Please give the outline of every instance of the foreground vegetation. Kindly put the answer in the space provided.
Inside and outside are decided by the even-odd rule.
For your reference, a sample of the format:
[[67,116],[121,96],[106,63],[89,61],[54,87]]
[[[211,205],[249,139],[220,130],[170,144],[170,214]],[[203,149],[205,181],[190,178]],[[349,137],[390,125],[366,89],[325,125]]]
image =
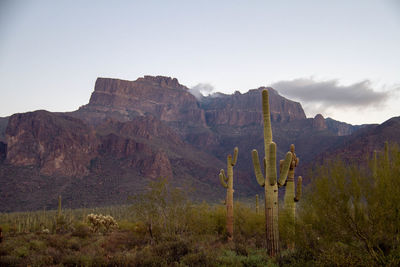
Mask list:
[[[236,202],[235,210],[236,222],[235,228],[236,238],[234,242],[227,242],[226,221],[226,210],[223,205],[194,204],[189,201],[183,191],[175,188],[169,188],[165,179],[151,184],[149,192],[135,197],[133,206],[114,207],[92,210],[63,210],[60,218],[57,211],[45,212],[1,214],[0,220],[5,238],[0,245],[0,266],[41,266],[45,265],[74,266],[274,266],[273,260],[268,259],[264,249],[263,216],[255,212],[254,208]],[[117,219],[118,229],[102,227],[95,230],[88,219],[91,213],[110,214]]]
[[[272,258],[267,255],[265,233],[265,215],[256,211],[255,205],[236,201],[234,207],[234,238],[229,242],[226,226],[226,209],[224,205],[195,204],[190,202],[185,190],[171,187],[165,179],[150,183],[148,192],[133,197],[129,206],[92,209],[45,211],[0,214],[0,223],[3,233],[3,239],[0,245],[0,266],[207,266],[400,266],[400,152],[397,146],[386,144],[384,151],[375,154],[369,164],[353,165],[336,160],[317,168],[310,175],[313,179],[305,191],[303,200],[298,206],[294,235],[292,235],[293,223],[279,219],[280,254]],[[111,215],[117,222],[94,224],[97,219],[107,221],[110,217],[90,215]]]

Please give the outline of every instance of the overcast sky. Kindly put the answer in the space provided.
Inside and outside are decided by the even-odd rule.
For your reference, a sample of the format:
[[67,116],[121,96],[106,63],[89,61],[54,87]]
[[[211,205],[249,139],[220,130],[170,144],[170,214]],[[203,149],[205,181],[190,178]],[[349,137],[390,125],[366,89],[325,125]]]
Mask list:
[[285,97],[301,102],[308,117],[313,116],[317,113],[354,124],[371,123],[380,123],[391,117],[400,115],[400,34],[400,1],[395,0],[325,1],[191,1],[187,0],[177,1],[108,1],[0,0],[0,91],[1,95],[0,116],[40,109],[55,111],[71,111],[88,102],[97,76],[134,80],[144,75],[162,75],[176,77],[185,86],[229,93],[239,90],[243,93],[250,89],[262,86],[273,86]]

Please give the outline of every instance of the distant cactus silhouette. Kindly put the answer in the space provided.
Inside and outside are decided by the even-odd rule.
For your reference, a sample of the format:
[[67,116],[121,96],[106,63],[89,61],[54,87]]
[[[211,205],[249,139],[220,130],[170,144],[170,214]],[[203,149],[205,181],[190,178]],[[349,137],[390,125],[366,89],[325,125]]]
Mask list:
[[227,222],[226,224],[228,236],[228,240],[233,240],[233,229],[234,225],[233,208],[233,168],[236,164],[238,155],[238,148],[236,147],[234,148],[234,152],[233,159],[230,153],[227,157],[227,177],[223,169],[221,169],[219,175],[220,181],[223,187],[227,188],[226,202],[227,214]]

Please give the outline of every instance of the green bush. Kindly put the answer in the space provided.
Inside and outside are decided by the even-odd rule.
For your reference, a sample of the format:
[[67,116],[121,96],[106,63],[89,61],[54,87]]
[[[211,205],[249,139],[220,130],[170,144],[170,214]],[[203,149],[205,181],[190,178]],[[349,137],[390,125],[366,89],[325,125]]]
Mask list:
[[90,236],[91,234],[91,232],[89,227],[87,224],[80,222],[75,222],[73,227],[73,231],[72,231],[71,235],[74,236],[82,238],[86,238]]
[[182,257],[186,255],[190,252],[190,244],[185,240],[176,237],[172,237],[170,238],[165,240],[154,246],[153,250],[155,254],[159,256],[164,258],[168,265],[169,264],[175,262],[179,262]]
[[181,263],[187,266],[191,267],[195,267],[199,266],[200,267],[205,266],[203,267],[216,266],[217,264],[215,258],[211,253],[207,253],[203,251],[200,251],[196,252],[192,252],[186,255],[181,258]]

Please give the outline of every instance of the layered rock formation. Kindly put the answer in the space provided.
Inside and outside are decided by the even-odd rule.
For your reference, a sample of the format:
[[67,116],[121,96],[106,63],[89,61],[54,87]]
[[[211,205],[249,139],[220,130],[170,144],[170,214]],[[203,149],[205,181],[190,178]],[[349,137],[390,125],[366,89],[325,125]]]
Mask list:
[[[101,113],[104,112],[108,113],[115,112],[118,119],[123,119],[128,120],[135,116],[141,116],[146,114],[150,114],[163,121],[170,122],[184,122],[197,125],[205,126],[205,121],[204,112],[198,106],[196,98],[188,92],[188,88],[180,84],[176,78],[165,77],[161,76],[145,76],[144,78],[140,78],[135,81],[128,81],[116,79],[98,78],[95,85],[95,89],[90,99],[89,104],[81,108],[82,113],[86,111]],[[104,118],[106,114],[96,114]]]
[[46,111],[37,111],[20,114],[16,114],[10,117],[6,131],[7,155],[7,163],[17,166],[28,166],[32,165],[40,168],[40,172],[45,175],[51,175],[56,174],[66,176],[84,176],[89,174],[89,170],[90,160],[96,155],[97,145],[97,140],[94,131],[80,120],[60,114],[51,113]]
[[[240,127],[252,124],[260,124],[262,121],[262,109],[260,104],[259,106],[261,91],[266,88],[262,87],[261,88],[252,90],[244,94],[236,92],[232,95],[228,95],[220,94],[203,98],[201,102],[201,106],[205,111],[207,125],[211,126],[220,125],[228,125]],[[289,100],[281,96],[272,88],[267,88],[270,92],[271,112],[271,119],[275,122],[287,122],[297,120],[306,119],[305,113],[299,103]]]

